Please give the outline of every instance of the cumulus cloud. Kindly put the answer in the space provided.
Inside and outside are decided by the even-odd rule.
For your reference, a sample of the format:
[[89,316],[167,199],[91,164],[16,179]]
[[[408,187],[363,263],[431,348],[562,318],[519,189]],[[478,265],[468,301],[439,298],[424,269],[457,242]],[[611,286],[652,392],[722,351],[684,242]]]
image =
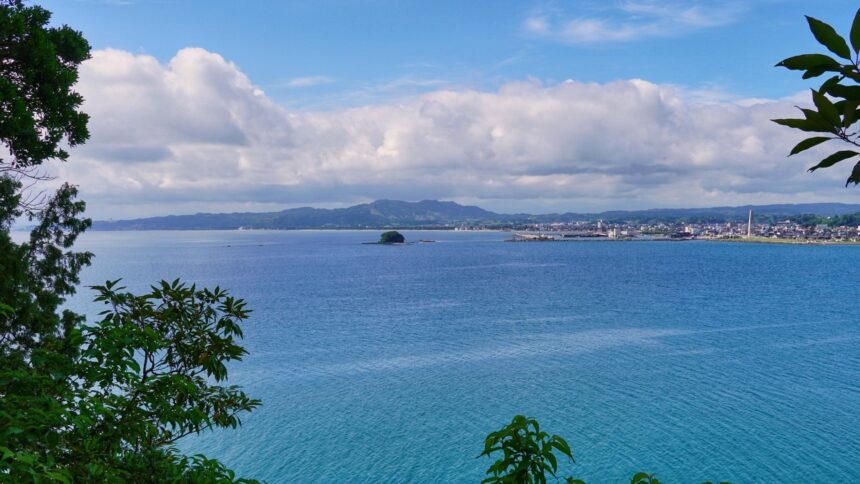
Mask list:
[[783,101],[693,102],[676,88],[636,79],[600,84],[569,81],[548,86],[537,82],[511,82],[492,92],[466,89],[434,91],[391,103],[320,112],[293,112],[267,98],[236,66],[216,54],[200,49],[183,49],[165,65],[151,57],[114,50],[97,51],[82,67],[79,89],[86,98],[84,109],[91,114],[92,140],[73,151],[71,162],[59,165],[59,178],[80,184],[94,217],[118,217],[211,210],[249,210],[301,204],[326,205],[343,204],[385,197],[404,199],[440,198],[466,201],[501,210],[579,210],[826,200],[858,198],[855,192],[841,188],[846,170],[834,169],[805,174],[814,154],[788,159],[785,152],[800,138],[793,131],[773,124],[768,119],[792,114],[791,103]]
[[602,16],[581,16],[567,20],[558,12],[536,12],[526,19],[523,26],[526,32],[537,37],[551,39],[570,44],[577,44],[633,41],[645,38],[673,36],[700,29],[716,27],[734,22],[743,10],[743,4],[735,2],[706,2],[685,0],[677,1],[634,0],[621,2]]

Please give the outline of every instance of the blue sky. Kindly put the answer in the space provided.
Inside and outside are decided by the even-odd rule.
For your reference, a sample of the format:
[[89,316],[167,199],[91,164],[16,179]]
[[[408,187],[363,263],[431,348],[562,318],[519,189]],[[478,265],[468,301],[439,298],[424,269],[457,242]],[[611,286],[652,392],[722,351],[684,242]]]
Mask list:
[[82,31],[96,50],[82,70],[81,90],[92,118],[93,138],[57,173],[81,185],[95,214],[115,217],[200,211],[267,210],[299,205],[340,206],[382,198],[455,200],[504,211],[564,211],[827,201],[858,202],[860,190],[841,189],[848,166],[809,175],[804,170],[821,151],[786,160],[785,153],[799,136],[767,120],[788,114],[813,84],[773,65],[787,56],[821,50],[807,30],[803,14],[810,14],[847,32],[857,5],[846,1],[756,0],[641,0],[509,2],[497,1],[287,1],[55,0],[42,2],[59,21]]
[[[771,66],[784,57],[815,48],[814,40],[807,34],[803,15],[810,14],[847,30],[856,2],[783,0],[683,2],[578,1],[533,2],[519,1],[326,1],[250,1],[246,2],[149,0],[129,1],[64,0],[43,2],[61,20],[82,30],[95,48],[116,48],[168,60],[181,48],[194,46],[218,53],[236,64],[273,98],[288,105],[333,107],[434,89],[445,83],[491,89],[508,80],[535,78],[550,82],[568,79],[599,82],[635,78],[699,89],[717,90],[743,97],[784,97],[807,87],[795,76]],[[544,19],[552,30],[570,21],[601,20],[609,27],[635,26],[641,29],[622,39],[568,40],[556,35],[541,35],[529,29],[529,20]],[[670,18],[676,12],[698,7],[702,18],[691,22]],[[653,11],[629,8],[631,4],[651,5]]]

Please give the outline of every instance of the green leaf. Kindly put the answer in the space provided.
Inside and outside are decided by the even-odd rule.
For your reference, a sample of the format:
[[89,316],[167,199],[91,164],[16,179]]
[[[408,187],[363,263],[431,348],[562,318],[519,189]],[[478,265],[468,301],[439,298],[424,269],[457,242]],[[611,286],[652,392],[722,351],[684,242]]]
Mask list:
[[840,84],[835,84],[827,87],[826,92],[832,96],[841,98],[849,100],[860,100],[860,86],[847,86]]
[[851,61],[851,55],[850,50],[844,38],[839,35],[831,26],[819,20],[809,16],[806,16],[810,29],[818,42],[825,46],[828,50],[841,57]]
[[856,185],[860,184],[860,161],[854,167],[851,174],[846,182],[846,187],[852,183]]
[[825,121],[834,126],[841,126],[841,119],[838,111],[831,101],[826,96],[815,90],[811,90],[813,101],[818,110],[819,114],[823,117]]
[[850,33],[850,40],[855,52],[856,53],[860,52],[860,10],[859,8],[855,16]]
[[810,127],[823,132],[837,133],[841,124],[838,119],[834,124],[834,122],[826,119],[819,111],[805,108],[799,108],[808,122]]
[[811,148],[828,140],[833,139],[828,137],[813,137],[804,140],[797,144],[790,152],[789,156],[791,156]]
[[550,453],[546,454],[546,459],[549,463],[551,470],[552,468],[551,472],[554,474],[558,467],[557,460],[555,456],[551,451]]
[[68,477],[64,474],[60,472],[56,471],[48,471],[45,475],[56,481],[68,484],[71,482]]
[[829,89],[834,86],[838,85],[838,83],[842,80],[842,76],[837,75],[830,78],[822,84],[819,90],[822,93],[829,94]]
[[772,121],[778,124],[808,132],[831,132],[830,130],[820,125],[820,123],[814,122],[807,119],[773,119]]
[[847,65],[849,66],[844,66],[838,69],[838,72],[842,75],[856,82],[860,82],[860,72],[856,66],[852,65]]
[[572,453],[568,443],[562,438],[556,436],[556,438],[552,440],[551,445],[558,449],[562,453],[568,457],[572,459]]
[[822,75],[829,70],[825,67],[815,67],[808,70],[802,75],[802,79],[808,79],[818,77]]
[[851,158],[860,154],[854,151],[848,150],[844,150],[835,153],[827,157],[820,162],[816,165],[810,168],[809,171],[812,172],[818,169],[823,168],[831,167],[837,163],[846,159]]
[[807,70],[817,68],[824,68],[832,70],[838,70],[840,65],[835,59],[823,54],[804,54],[785,59],[775,65],[778,67],[784,67],[791,70]]
[[846,101],[843,110],[843,127],[847,128],[851,126],[856,120],[857,109],[860,105],[860,101]]

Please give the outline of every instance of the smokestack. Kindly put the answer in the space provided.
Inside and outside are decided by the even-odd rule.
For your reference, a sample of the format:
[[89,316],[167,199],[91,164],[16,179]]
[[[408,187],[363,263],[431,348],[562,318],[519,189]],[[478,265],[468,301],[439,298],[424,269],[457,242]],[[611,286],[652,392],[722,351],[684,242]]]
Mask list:
[[748,228],[747,233],[747,237],[751,237],[752,235],[752,222],[753,212],[751,208],[749,211]]

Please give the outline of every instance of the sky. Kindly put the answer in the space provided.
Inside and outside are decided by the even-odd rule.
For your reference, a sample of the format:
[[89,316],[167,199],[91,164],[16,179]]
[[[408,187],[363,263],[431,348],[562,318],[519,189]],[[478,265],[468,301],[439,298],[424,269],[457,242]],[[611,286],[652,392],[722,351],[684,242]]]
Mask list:
[[795,105],[806,103],[812,83],[773,64],[795,54],[821,51],[807,29],[804,14],[818,17],[846,33],[858,5],[847,1],[748,0],[458,1],[329,1],[53,0],[38,3],[55,13],[53,21],[82,31],[93,47],[93,57],[82,66],[78,90],[84,95],[92,136],[86,145],[74,148],[69,162],[48,167],[57,179],[78,184],[93,218],[122,218],[183,213],[275,210],[298,206],[339,207],[383,198],[452,200],[504,212],[542,212],[834,201],[860,204],[860,189],[843,187],[851,165],[806,173],[826,147],[789,159],[785,155],[802,136],[770,122],[770,118],[791,116]]

